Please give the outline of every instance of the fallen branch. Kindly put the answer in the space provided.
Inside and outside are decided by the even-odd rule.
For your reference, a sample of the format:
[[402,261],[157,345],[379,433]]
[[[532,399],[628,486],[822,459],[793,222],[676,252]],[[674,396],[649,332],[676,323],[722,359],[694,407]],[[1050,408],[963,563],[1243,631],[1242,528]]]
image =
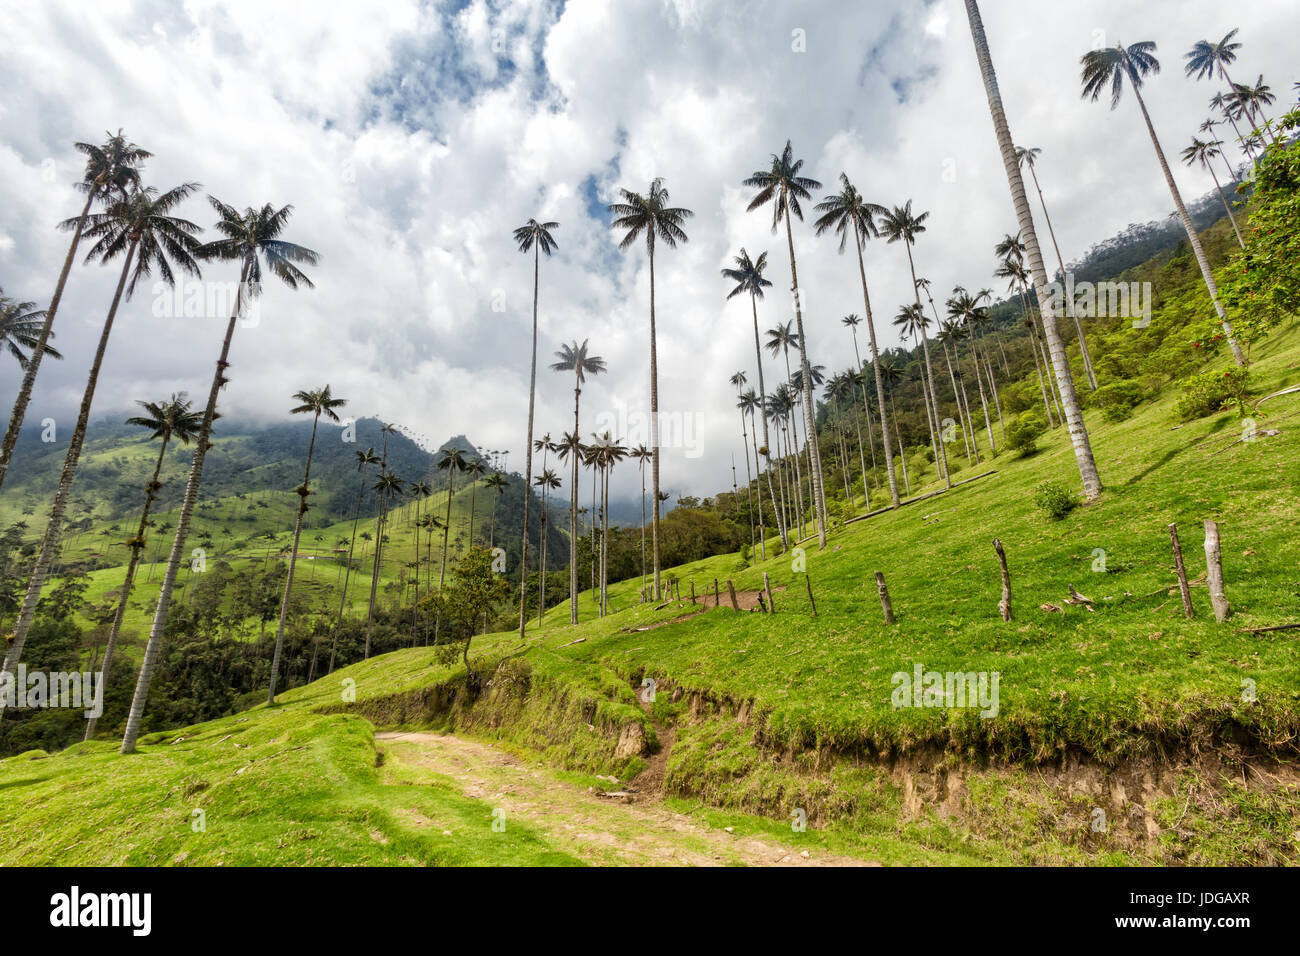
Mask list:
[[585,642],[586,638],[579,638],[562,645],[560,645],[557,649],[566,647],[574,645],[580,643]]
[[1260,633],[1296,629],[1300,629],[1300,623],[1285,624],[1254,628],[1239,628],[1239,630],[1250,633]]

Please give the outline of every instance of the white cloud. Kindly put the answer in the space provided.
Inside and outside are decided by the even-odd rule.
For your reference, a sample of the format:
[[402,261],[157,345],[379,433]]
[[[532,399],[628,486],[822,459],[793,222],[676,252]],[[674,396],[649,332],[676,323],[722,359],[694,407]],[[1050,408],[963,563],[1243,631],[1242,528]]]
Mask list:
[[[360,413],[402,422],[434,443],[461,431],[487,447],[523,450],[533,269],[510,240],[510,230],[533,215],[560,221],[558,254],[542,266],[537,429],[570,428],[571,384],[545,368],[561,341],[588,338],[611,368],[583,391],[584,414],[646,404],[649,277],[643,247],[619,252],[599,207],[621,185],[642,191],[652,176],[665,176],[675,202],[693,208],[688,244],[656,256],[661,406],[700,416],[704,459],[666,451],[664,485],[695,494],[726,488],[737,433],[731,373],[754,366],[749,304],[733,299],[717,272],[741,246],[770,253],[773,290],[759,310],[763,329],[787,317],[789,274],[784,235],[772,235],[767,212],[747,213],[742,180],[790,137],[808,172],[831,188],[843,168],[870,200],[931,210],[930,228],[916,248],[917,266],[937,287],[992,285],[992,244],[1014,221],[960,2],[760,4],[615,0],[455,4],[237,3],[191,0],[184,5],[124,0],[90,6],[69,1],[0,7],[0,32],[11,40],[0,74],[0,283],[11,296],[46,299],[67,247],[56,223],[77,211],[79,159],[70,145],[120,127],[156,154],[146,178],[161,186],[192,180],[233,205],[294,204],[289,238],[321,251],[314,292],[268,286],[262,325],[236,334],[226,414],[284,418],[290,391],[327,381]],[[1241,26],[1243,73],[1263,73],[1282,97],[1294,81],[1290,39],[1300,27],[1300,11],[1281,0],[1234,9],[1229,23],[1209,0],[1050,5],[1021,0],[982,8],[1013,130],[1019,141],[1045,149],[1038,168],[1064,253],[1071,258],[1130,222],[1163,217],[1171,204],[1130,98],[1116,112],[1078,99],[1078,58],[1100,28],[1113,37],[1157,39],[1165,69],[1144,91],[1166,148],[1172,155],[1201,122],[1211,90],[1181,77],[1181,52],[1196,38]],[[204,394],[222,330],[220,321],[154,319],[145,295],[123,309],[95,406],[97,414],[120,414],[133,400],[183,388]],[[852,356],[839,316],[862,308],[854,262],[797,222],[795,240],[812,360],[841,369]],[[114,270],[77,266],[56,329],[66,361],[44,366],[31,416],[73,415]],[[881,340],[896,342],[890,319],[910,293],[903,249],[872,242],[867,263]],[[1209,176],[1180,167],[1175,172],[1188,197],[1210,189]],[[16,389],[15,367],[0,363],[0,395]],[[213,212],[197,200],[184,213],[206,227]],[[625,494],[640,486],[631,467],[615,482]],[[793,29],[803,30],[807,52],[792,50]],[[207,270],[213,280],[234,278],[218,263]]]

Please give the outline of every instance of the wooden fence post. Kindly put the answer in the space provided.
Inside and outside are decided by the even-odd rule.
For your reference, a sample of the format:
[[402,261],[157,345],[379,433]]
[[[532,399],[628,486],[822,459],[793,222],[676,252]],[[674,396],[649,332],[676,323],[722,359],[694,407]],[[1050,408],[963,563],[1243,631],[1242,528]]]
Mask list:
[[775,606],[769,579],[768,573],[764,571],[763,575],[764,589],[767,599],[768,613],[775,613]]
[[719,583],[717,578],[715,577],[714,583],[715,589],[715,607],[720,607],[720,596]]
[[739,607],[737,594],[733,583],[731,579],[728,579],[727,581],[731,603],[735,611],[739,612],[740,608]]
[[1224,621],[1231,611],[1224,589],[1219,533],[1217,523],[1209,519],[1204,519],[1205,537],[1205,550],[1207,562],[1207,582],[1216,619],[1219,623]]
[[874,575],[883,611],[885,624],[892,625],[895,621],[892,609],[892,605],[883,573],[877,571]]
[[693,605],[697,603],[695,589],[693,579],[690,582],[690,586],[691,602]]
[[811,607],[812,616],[817,616],[817,612],[811,584],[810,576],[805,570],[804,574],[805,582],[808,596]]
[[1170,523],[1169,530],[1172,550],[1185,617],[1191,619],[1194,615],[1189,586],[1177,528],[1175,523]]
[[1005,552],[1001,541],[995,537],[993,544],[999,560],[1000,565],[1002,589],[1002,596],[999,606],[1002,618],[1006,622],[1010,622],[1012,618],[1010,578]]

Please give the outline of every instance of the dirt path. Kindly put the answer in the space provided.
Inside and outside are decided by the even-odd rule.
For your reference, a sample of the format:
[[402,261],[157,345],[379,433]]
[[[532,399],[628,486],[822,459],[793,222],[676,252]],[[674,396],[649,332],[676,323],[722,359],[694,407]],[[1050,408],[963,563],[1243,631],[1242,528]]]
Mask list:
[[[379,732],[374,735],[388,765],[399,772],[403,765],[423,768],[453,779],[465,795],[505,811],[507,822],[516,818],[544,836],[554,846],[596,865],[661,865],[862,866],[871,862],[812,850],[805,852],[772,838],[736,835],[675,812],[663,804],[656,793],[662,783],[663,765],[652,758],[650,766],[625,788],[611,780],[608,795],[566,782],[545,766],[529,762],[487,744],[454,735],[428,732]],[[666,757],[669,740],[659,753]]]

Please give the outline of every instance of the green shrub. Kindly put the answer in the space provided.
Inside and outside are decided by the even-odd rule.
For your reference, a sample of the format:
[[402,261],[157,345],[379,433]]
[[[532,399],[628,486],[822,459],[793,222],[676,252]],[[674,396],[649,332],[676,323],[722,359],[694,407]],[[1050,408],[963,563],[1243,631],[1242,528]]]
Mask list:
[[1034,493],[1034,502],[1036,506],[1045,512],[1051,520],[1062,520],[1078,503],[1078,497],[1072,489],[1062,482],[1047,480],[1036,486]]
[[1104,407],[1102,414],[1103,419],[1109,423],[1117,423],[1127,420],[1132,417],[1133,412],[1133,408],[1129,406],[1115,404]]
[[1023,412],[1007,425],[1007,447],[1023,456],[1031,454],[1037,450],[1036,439],[1047,431],[1047,426],[1045,421],[1034,412]]
[[1130,410],[1138,404],[1144,397],[1144,388],[1139,382],[1132,380],[1121,380],[1102,386],[1090,395],[1090,404],[1104,410],[1115,408]]
[[1245,401],[1247,395],[1248,373],[1246,369],[1230,366],[1222,369],[1207,370],[1180,383],[1180,394],[1175,405],[1175,415],[1181,421],[1189,421],[1218,412],[1231,405],[1236,405],[1242,415],[1246,414]]

